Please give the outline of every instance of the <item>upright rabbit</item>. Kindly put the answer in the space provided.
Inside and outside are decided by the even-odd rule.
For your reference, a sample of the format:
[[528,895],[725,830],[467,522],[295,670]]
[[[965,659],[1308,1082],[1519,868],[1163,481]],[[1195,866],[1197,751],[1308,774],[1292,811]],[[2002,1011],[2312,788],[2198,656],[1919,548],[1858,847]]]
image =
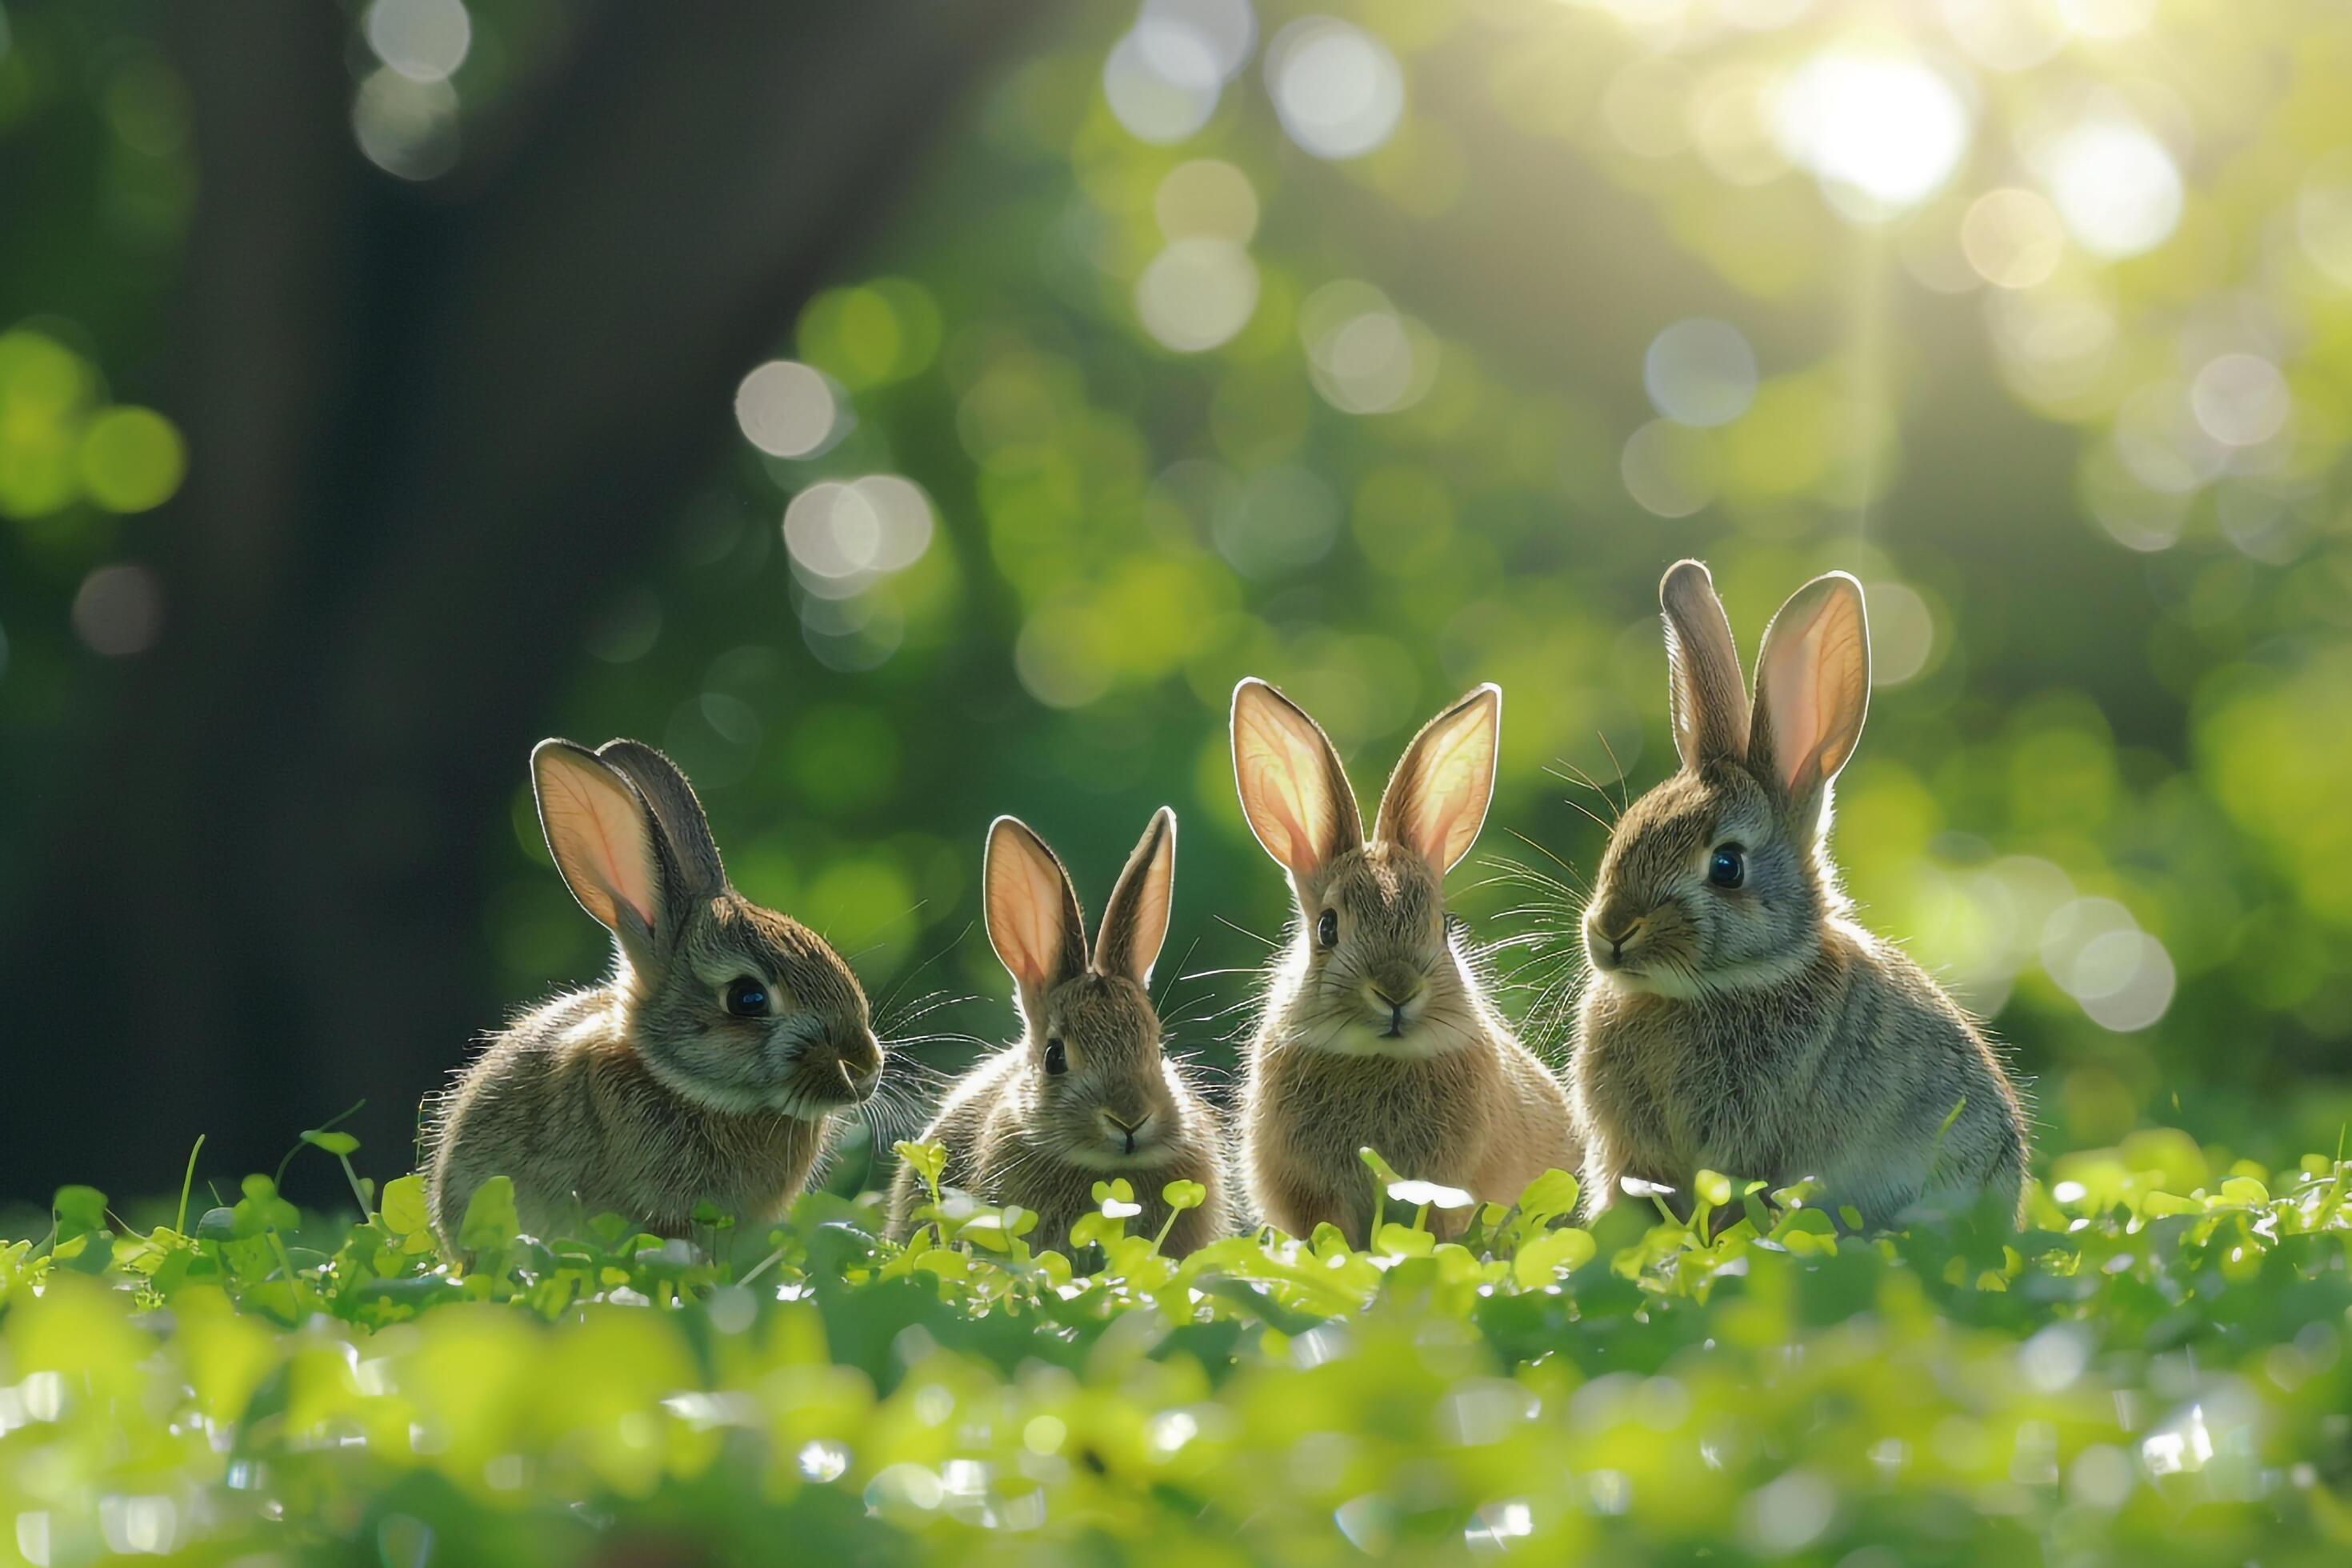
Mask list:
[[[1024,1037],[971,1069],[950,1092],[922,1139],[948,1150],[941,1183],[1001,1205],[1017,1205],[1041,1216],[1029,1239],[1038,1248],[1066,1248],[1071,1224],[1096,1206],[1096,1182],[1125,1175],[1143,1213],[1129,1222],[1139,1234],[1156,1235],[1169,1216],[1162,1188],[1179,1179],[1205,1186],[1206,1202],[1178,1215],[1164,1245],[1171,1257],[1186,1254],[1230,1231],[1224,1140],[1216,1112],[1162,1051],[1162,1033],[1146,986],[1170,924],[1176,829],[1175,815],[1164,806],[1154,816],[1113,889],[1091,957],[1074,887],[1055,853],[1024,824],[1006,816],[992,825],[983,869],[986,928],[993,949],[1014,982]],[[891,1191],[891,1230],[902,1237],[921,1198],[921,1184],[911,1168],[901,1167]]]
[[454,1245],[469,1197],[488,1176],[510,1176],[524,1228],[535,1235],[567,1217],[614,1211],[667,1234],[684,1234],[698,1202],[757,1221],[774,1217],[800,1190],[823,1142],[828,1114],[865,1100],[878,1080],[882,1058],[859,984],[831,945],[794,921],[751,903],[730,888],[701,807],[684,775],[657,751],[621,739],[594,751],[549,739],[531,754],[538,811],[552,858],[575,898],[615,939],[614,970],[603,984],[558,997],[509,1025],[435,1108],[428,1174],[432,1211],[443,1238]]
[[1866,616],[1861,584],[1843,573],[1819,577],[1790,597],[1766,632],[1750,705],[1727,617],[1704,565],[1685,560],[1667,572],[1661,588],[1671,672],[1672,726],[1683,767],[1632,805],[1613,830],[1582,927],[1593,979],[1580,1005],[1572,1079],[1589,1144],[1584,1194],[1594,1208],[1606,1207],[1627,1175],[1684,1190],[1700,1167],[1781,1184],[1816,1176],[1832,1205],[1854,1206],[1873,1226],[1895,1222],[1925,1195],[1964,1202],[1989,1192],[2006,1212],[2017,1209],[2029,1149],[2019,1097],[1982,1032],[1916,963],[1853,922],[1826,847],[1832,784],[1862,732],[1870,683]]
[[1429,722],[1412,741],[1388,784],[1369,840],[1339,754],[1315,721],[1268,684],[1247,679],[1234,693],[1233,748],[1240,801],[1257,839],[1288,874],[1298,909],[1295,934],[1274,975],[1262,1022],[1249,1049],[1243,1154],[1251,1195],[1263,1218],[1297,1237],[1329,1220],[1359,1246],[1367,1243],[1376,1196],[1360,1149],[1370,1145],[1401,1173],[1465,1189],[1480,1199],[1508,1203],[1547,1168],[1574,1169],[1580,1159],[1567,1094],[1553,1074],[1515,1038],[1449,938],[1442,878],[1475,844],[1490,801],[1499,736],[1500,689],[1486,684]]

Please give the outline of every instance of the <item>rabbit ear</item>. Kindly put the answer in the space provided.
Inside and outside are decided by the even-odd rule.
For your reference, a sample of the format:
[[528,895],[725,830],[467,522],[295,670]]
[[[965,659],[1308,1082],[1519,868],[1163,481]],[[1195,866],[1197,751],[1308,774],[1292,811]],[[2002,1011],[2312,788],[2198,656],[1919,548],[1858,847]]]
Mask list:
[[1783,793],[1801,825],[1816,825],[1831,784],[1851,755],[1864,726],[1870,686],[1868,635],[1863,591],[1855,578],[1840,571],[1819,577],[1789,597],[1767,630],[1759,660],[1748,751],[1754,765]]
[[656,952],[656,932],[667,935],[671,918],[665,912],[668,879],[649,807],[629,782],[584,748],[563,740],[542,741],[532,752],[532,772],[538,808],[549,848],[570,889],[584,910],[612,932],[634,963],[648,959]]
[[727,888],[727,877],[706,816],[688,779],[672,761],[652,747],[632,740],[615,738],[597,750],[597,758],[624,773],[648,803],[684,883],[679,891],[688,897],[713,898]]
[[1669,569],[1661,583],[1661,598],[1670,669],[1670,703],[1675,742],[1685,767],[1695,768],[1706,760],[1743,760],[1749,743],[1747,695],[1728,621],[1706,565],[1687,558]]
[[1499,742],[1501,689],[1488,682],[1427,723],[1410,744],[1385,789],[1376,820],[1376,834],[1381,839],[1406,844],[1420,853],[1443,876],[1468,852],[1481,830],[1491,800]]
[[985,927],[993,950],[1020,989],[1025,1016],[1035,1021],[1034,1010],[1047,990],[1085,972],[1087,961],[1082,919],[1075,891],[1058,858],[1033,831],[1015,818],[1001,816],[991,826],[983,865]]
[[1149,984],[1151,969],[1163,944],[1171,921],[1177,818],[1171,809],[1163,806],[1155,814],[1126,865],[1107,904],[1095,951],[1094,966],[1104,973],[1124,973],[1141,984]]
[[1343,765],[1327,736],[1308,715],[1266,682],[1251,677],[1236,685],[1232,708],[1232,748],[1240,801],[1255,835],[1269,854],[1302,883],[1339,855],[1362,844],[1362,824]]

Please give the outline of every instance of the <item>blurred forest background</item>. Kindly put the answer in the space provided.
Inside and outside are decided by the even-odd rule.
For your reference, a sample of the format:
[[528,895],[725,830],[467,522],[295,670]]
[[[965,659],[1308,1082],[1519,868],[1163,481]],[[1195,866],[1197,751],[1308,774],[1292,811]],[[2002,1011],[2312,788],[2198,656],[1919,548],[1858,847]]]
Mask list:
[[[1370,793],[1418,721],[1476,680],[1506,686],[1506,765],[1482,855],[1454,883],[1532,1038],[1556,1051],[1565,910],[1497,865],[1591,867],[1612,796],[1669,768],[1655,580],[1685,553],[1713,563],[1744,650],[1790,588],[1833,565],[1869,584],[1879,690],[1836,827],[1854,893],[2011,1042],[2051,1149],[2172,1121],[2260,1155],[2332,1145],[2352,1108],[2352,12],[2335,0],[1158,0],[1057,8],[1003,0],[658,7],[511,0],[165,5],[155,0],[0,0],[0,1199],[173,1187],[199,1131],[208,1169],[249,1170],[346,1104],[383,1174],[473,1035],[604,961],[540,845],[523,764],[540,736],[649,738],[691,772],[741,889],[828,931],[878,997],[962,997],[908,1027],[1003,1037],[1008,990],[973,922],[983,826],[1010,810],[1061,847],[1092,908],[1154,805],[1183,816],[1169,1005],[1180,1045],[1226,1066],[1248,977],[1287,903],[1232,800],[1223,705],[1243,673],[1280,681],[1325,721]],[[951,1068],[975,1046],[943,1039],[911,1054]]]

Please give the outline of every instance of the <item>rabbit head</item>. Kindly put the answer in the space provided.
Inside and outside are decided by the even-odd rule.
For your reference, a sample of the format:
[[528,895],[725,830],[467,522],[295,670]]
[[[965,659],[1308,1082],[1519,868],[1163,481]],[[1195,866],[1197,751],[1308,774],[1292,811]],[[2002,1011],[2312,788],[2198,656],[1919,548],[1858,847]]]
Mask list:
[[1354,1054],[1431,1057],[1477,1037],[1477,993],[1448,931],[1443,877],[1475,844],[1491,799],[1499,737],[1500,689],[1485,684],[1426,724],[1409,745],[1385,788],[1368,839],[1340,757],[1315,721],[1269,684],[1252,678],[1236,687],[1233,709],[1233,749],[1239,797],[1256,838],[1288,875],[1299,915],[1291,962],[1300,974],[1285,1037],[1311,1047]]
[[790,918],[751,903],[730,886],[704,814],[685,775],[661,753],[635,741],[615,740],[595,752],[552,738],[533,750],[532,772],[541,823],[557,867],[581,906],[613,934],[626,1041],[663,1085],[689,1102],[724,1113],[772,1111],[812,1120],[866,1099],[879,1078],[882,1058],[862,989],[844,961],[825,941]]
[[1682,768],[1632,805],[1613,830],[1583,923],[1586,952],[1597,974],[1621,988],[1685,998],[1769,984],[1803,969],[1819,954],[1826,921],[1845,909],[1825,847],[1832,784],[1860,738],[1871,684],[1864,592],[1852,575],[1835,572],[1811,582],[1786,600],[1766,632],[1750,702],[1726,615],[1704,564],[1686,559],[1668,571],[1660,589],[1669,658],[1672,728]]
[[1117,881],[1090,954],[1074,888],[1059,858],[1032,830],[1013,816],[999,817],[991,827],[983,869],[985,924],[992,948],[1014,982],[1025,1034],[1028,1120],[1042,1141],[1070,1163],[1106,1170],[1155,1165],[1173,1156],[1182,1128],[1163,1061],[1161,1026],[1146,987],[1171,918],[1176,823],[1172,810],[1157,811]]

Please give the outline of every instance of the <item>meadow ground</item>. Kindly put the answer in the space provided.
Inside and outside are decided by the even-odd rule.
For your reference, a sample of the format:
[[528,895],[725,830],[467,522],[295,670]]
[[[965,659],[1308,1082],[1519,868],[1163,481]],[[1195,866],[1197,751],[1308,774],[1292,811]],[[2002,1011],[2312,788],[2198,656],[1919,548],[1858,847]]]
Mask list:
[[194,1563],[1251,1562],[1448,1561],[1498,1551],[1612,1562],[2339,1563],[2352,1548],[2352,1363],[2345,1356],[2352,1164],[2328,1155],[2264,1171],[2164,1131],[2053,1160],[2022,1232],[1966,1219],[1860,1239],[1801,1200],[1707,1177],[1691,1225],[1622,1207],[1590,1230],[1570,1224],[1575,1184],[1549,1175],[1511,1209],[1480,1209],[1460,1245],[1433,1243],[1425,1224],[1445,1190],[1396,1184],[1374,1249],[1242,1237],[1174,1263],[1127,1229],[1112,1186],[1080,1262],[1025,1247],[1024,1215],[948,1200],[905,1249],[880,1239],[875,1202],[813,1193],[773,1232],[666,1243],[608,1222],[547,1242],[516,1236],[510,1195],[494,1182],[468,1215],[463,1271],[442,1258],[414,1176],[375,1188],[353,1173],[350,1140],[331,1131],[310,1140],[343,1165],[367,1219],[300,1212],[259,1175],[229,1205],[185,1204],[133,1230],[87,1187],[59,1193],[47,1232],[0,1248],[0,1554],[58,1567],[143,1552]]

